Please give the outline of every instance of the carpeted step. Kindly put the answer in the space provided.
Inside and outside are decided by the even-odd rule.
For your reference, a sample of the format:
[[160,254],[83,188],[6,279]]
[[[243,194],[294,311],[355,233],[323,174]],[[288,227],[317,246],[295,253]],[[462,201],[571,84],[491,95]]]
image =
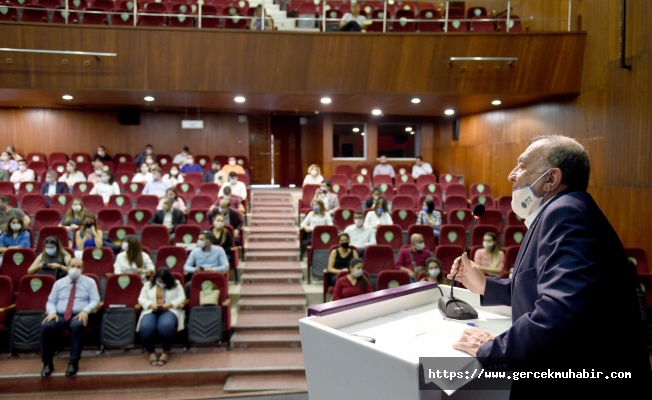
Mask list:
[[282,219],[261,219],[251,220],[249,224],[250,227],[266,226],[281,227],[294,227],[296,224],[295,220],[289,218],[284,220]]
[[281,252],[292,251],[298,251],[300,247],[299,242],[295,240],[294,242],[279,241],[278,243],[262,242],[253,242],[247,243],[247,251],[271,251],[276,252],[283,251]]
[[298,228],[294,227],[278,227],[258,226],[248,228],[250,236],[261,234],[274,234],[278,236],[283,237],[288,236],[292,234],[296,235],[295,238],[298,237]]
[[298,251],[268,251],[253,251],[247,250],[245,257],[245,261],[298,261],[299,253]]
[[304,269],[299,262],[265,262],[249,261],[251,262],[244,263],[240,265],[239,270],[249,273],[250,272],[302,272]]
[[300,334],[298,329],[273,329],[258,331],[253,330],[237,332],[231,337],[231,344],[233,348],[238,348],[243,349],[252,348],[269,347],[280,348],[285,347],[296,348],[300,347],[301,343]]
[[298,235],[296,231],[291,233],[256,233],[253,235],[250,234],[247,238],[247,244],[249,247],[252,243],[261,242],[269,243],[272,242],[296,242]]
[[305,309],[308,301],[304,298],[299,298],[295,296],[280,296],[266,295],[268,296],[248,297],[244,297],[239,300],[237,305],[239,310],[247,311],[270,310],[278,310],[295,311]]
[[273,272],[261,273],[259,272],[255,273],[247,272],[241,275],[240,279],[241,285],[249,285],[253,284],[257,285],[273,283],[278,284],[282,283],[291,284],[300,283],[303,277],[303,273],[285,273]]
[[261,213],[282,213],[286,214],[295,215],[294,209],[286,205],[277,207],[273,206],[262,205],[260,206],[256,206],[252,208],[251,212],[252,214]]
[[296,296],[305,298],[306,293],[305,292],[302,285],[298,283],[294,284],[289,284],[286,283],[282,284],[251,285],[243,285],[240,290],[240,294],[241,298],[246,297],[268,296],[272,295],[283,296]]
[[234,374],[228,377],[223,389],[225,393],[230,393],[258,391],[293,390],[307,390],[307,382],[304,374],[277,373],[279,374]]
[[303,309],[294,312],[290,311],[272,310],[260,310],[244,311],[240,310],[238,314],[236,323],[233,325],[234,331],[262,329],[275,329],[298,328],[298,321],[302,318],[306,317],[306,313]]
[[250,214],[250,222],[256,222],[260,220],[265,220],[269,219],[274,220],[281,220],[285,221],[287,220],[296,221],[296,216],[292,213],[282,213],[276,212],[264,213],[260,213]]

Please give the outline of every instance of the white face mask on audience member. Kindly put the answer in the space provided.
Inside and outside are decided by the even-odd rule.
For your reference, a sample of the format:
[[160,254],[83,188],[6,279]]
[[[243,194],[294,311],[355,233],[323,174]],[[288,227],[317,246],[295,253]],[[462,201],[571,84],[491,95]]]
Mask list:
[[234,160],[229,160],[229,165],[234,166],[236,165],[236,161]]
[[355,221],[355,225],[359,228],[363,227],[364,221],[362,218],[355,218],[354,221]]
[[74,212],[78,212],[81,211],[81,205],[74,205],[73,204],[72,209]]
[[101,170],[103,169],[96,169],[95,172],[96,175],[99,176],[100,176],[103,171]]
[[318,174],[317,170],[314,169],[310,171],[310,174],[313,176],[317,176]]
[[352,273],[353,276],[357,278],[360,278],[363,274],[363,269],[359,268],[361,269],[354,269]]
[[149,171],[150,170],[146,167],[141,167],[141,173],[144,174],[148,173]]
[[27,170],[27,166],[25,165],[21,165],[20,164],[19,169],[21,172],[25,172]]
[[171,169],[170,171],[170,175],[173,176],[177,176],[179,172],[177,169]]

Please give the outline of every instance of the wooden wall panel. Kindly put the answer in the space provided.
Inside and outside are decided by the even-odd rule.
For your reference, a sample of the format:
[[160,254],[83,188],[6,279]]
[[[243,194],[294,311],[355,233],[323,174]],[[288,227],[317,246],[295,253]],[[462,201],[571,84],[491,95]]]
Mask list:
[[121,152],[134,154],[143,151],[145,144],[152,143],[156,153],[176,155],[186,144],[194,154],[223,155],[249,155],[248,123],[238,123],[237,115],[227,114],[201,114],[205,128],[201,130],[181,130],[181,121],[184,117],[183,113],[142,112],[140,125],[134,126],[120,125],[117,112],[89,111],[70,111],[47,109],[0,109],[0,137],[4,145],[14,144],[18,152],[24,155],[31,151],[39,151],[48,154],[52,152],[86,152],[94,154],[99,144],[105,145],[109,154]]

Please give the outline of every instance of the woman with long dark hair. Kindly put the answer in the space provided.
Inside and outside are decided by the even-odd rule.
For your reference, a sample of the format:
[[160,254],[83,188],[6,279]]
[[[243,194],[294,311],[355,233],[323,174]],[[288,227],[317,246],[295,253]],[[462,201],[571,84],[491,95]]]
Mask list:
[[150,275],[154,272],[154,264],[149,255],[145,252],[143,252],[141,242],[136,235],[127,235],[122,244],[123,251],[117,255],[114,265],[114,271],[116,274],[131,273],[136,273],[140,275],[144,284]]
[[363,294],[372,292],[372,288],[370,282],[364,274],[363,267],[363,261],[358,258],[353,258],[349,264],[349,273],[346,275],[339,278],[336,283],[332,300],[337,300],[352,297]]

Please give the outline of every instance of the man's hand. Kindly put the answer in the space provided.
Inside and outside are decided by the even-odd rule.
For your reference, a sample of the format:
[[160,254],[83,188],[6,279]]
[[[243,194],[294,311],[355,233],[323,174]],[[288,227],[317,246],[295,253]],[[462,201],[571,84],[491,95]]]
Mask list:
[[76,319],[82,322],[84,326],[87,326],[88,322],[88,313],[85,311],[81,311],[74,319]]
[[452,346],[454,349],[466,352],[476,358],[477,351],[483,344],[489,341],[494,339],[494,336],[485,331],[475,327],[466,328],[458,342],[454,343]]
[[46,324],[45,323],[55,320],[53,321],[58,322],[58,317],[56,313],[52,313],[54,314],[50,314],[43,320],[42,324]]
[[476,264],[468,259],[466,252],[460,257],[456,258],[450,272],[446,277],[451,281],[457,272],[457,275],[455,279],[463,284],[470,292],[477,294],[484,295],[486,284],[486,278],[481,268]]
[[234,230],[234,237],[237,238],[239,237],[239,232],[238,230]]

